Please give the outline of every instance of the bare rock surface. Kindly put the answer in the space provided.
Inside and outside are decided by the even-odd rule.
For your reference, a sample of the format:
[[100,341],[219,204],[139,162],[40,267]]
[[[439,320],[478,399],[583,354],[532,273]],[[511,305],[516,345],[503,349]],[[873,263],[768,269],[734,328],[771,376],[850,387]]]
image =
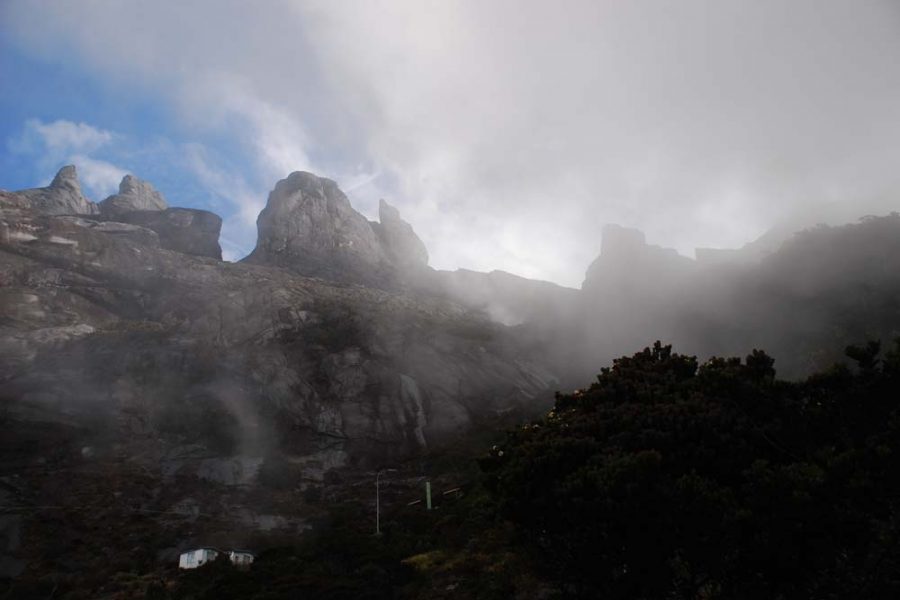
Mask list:
[[[23,511],[0,519],[0,576],[38,580],[48,572],[106,573],[121,555],[144,564],[176,560],[179,552],[199,546],[258,547],[292,543],[323,516],[328,503],[359,490],[341,481],[367,481],[369,470],[387,462],[398,464],[458,440],[474,428],[549,407],[557,380],[534,353],[523,350],[509,330],[477,310],[441,295],[396,286],[397,261],[369,221],[353,210],[334,182],[300,173],[278,183],[260,220],[260,239],[255,258],[241,263],[221,262],[218,241],[220,218],[204,211],[166,207],[154,201],[148,187],[123,183],[123,196],[138,195],[135,201],[103,214],[44,200],[43,193],[0,193],[0,369],[0,481],[17,481],[12,503]],[[62,187],[77,191],[77,180],[47,188],[51,197]],[[118,534],[109,523],[128,523]]]
[[[220,262],[217,253],[196,250],[219,232],[217,216],[204,237],[193,224],[208,213],[172,208],[123,212],[113,221],[51,214],[5,199],[0,217],[6,228],[0,251],[0,306],[7,317],[0,323],[0,394],[48,414],[58,411],[68,419],[113,420],[123,435],[144,435],[202,444],[218,456],[262,456],[270,452],[286,453],[309,467],[313,479],[338,466],[421,450],[451,439],[483,420],[512,411],[533,411],[547,402],[555,380],[545,366],[517,348],[514,338],[484,314],[440,295],[346,283],[351,276],[373,277],[392,264],[378,236],[332,181],[299,172],[278,183],[261,217],[257,259],[235,264]],[[224,481],[225,468],[205,457],[202,472]],[[187,223],[182,240],[161,224],[181,218]],[[393,213],[387,217],[410,241],[416,234]],[[123,191],[147,189],[123,182]],[[324,273],[336,273],[334,280],[320,278]],[[299,274],[307,268],[319,279]],[[414,261],[425,261],[424,249]]]
[[802,367],[815,350],[856,341],[865,331],[900,332],[899,214],[796,237],[761,262],[726,274],[646,243],[641,232],[612,227],[605,230],[602,253],[588,271],[584,288],[578,291],[501,272],[433,271],[419,237],[386,202],[375,225],[357,212],[332,180],[295,172],[276,185],[260,218],[256,251],[242,263],[222,263],[217,241],[222,219],[204,211],[165,207],[143,185],[123,182],[123,195],[139,197],[115,215],[101,213],[81,195],[74,169],[64,169],[48,188],[0,193],[0,445],[0,503],[25,509],[0,520],[0,577],[101,572],[123,556],[146,565],[202,545],[241,547],[260,539],[290,543],[325,512],[323,507],[370,485],[373,468],[395,464],[413,492],[423,474],[410,465],[480,426],[500,427],[550,406],[562,372],[588,382],[598,365],[660,337],[701,356],[741,354],[754,347],[775,348]]
[[386,252],[394,264],[403,270],[426,268],[428,262],[428,253],[424,244],[414,231],[411,225],[400,217],[399,210],[382,199],[379,202],[379,223],[371,224],[379,234]]
[[161,247],[178,252],[221,260],[222,254],[219,242],[222,220],[219,216],[209,211],[179,207],[160,210],[144,210],[121,213],[116,216],[116,220],[150,229],[158,235]]
[[75,166],[68,165],[61,168],[48,187],[23,190],[17,193],[18,198],[22,204],[48,215],[75,214],[97,214],[98,210],[97,205],[86,198],[82,193]]
[[694,269],[695,265],[694,261],[679,254],[673,249],[647,244],[644,235],[641,231],[616,225],[606,225],[602,231],[602,243],[600,255],[588,267],[582,289],[590,294],[605,287],[642,293],[660,285],[681,284],[688,272]]
[[149,183],[128,173],[121,181],[118,194],[112,195],[99,203],[100,212],[106,217],[113,217],[118,214],[134,211],[160,211],[168,208],[168,204],[160,193]]
[[350,202],[334,181],[305,172],[295,172],[277,183],[257,221],[258,237],[256,249],[244,260],[249,263],[287,267],[302,275],[372,284],[378,284],[390,276],[391,262],[378,237],[366,218],[351,207]]

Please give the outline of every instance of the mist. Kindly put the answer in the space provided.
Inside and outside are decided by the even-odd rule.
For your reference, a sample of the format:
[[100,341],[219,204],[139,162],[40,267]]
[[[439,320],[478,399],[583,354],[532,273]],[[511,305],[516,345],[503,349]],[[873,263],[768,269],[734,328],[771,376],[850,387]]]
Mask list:
[[[196,143],[189,158],[203,182],[225,197],[225,236],[248,254],[254,243],[254,219],[272,182],[295,170],[312,171],[339,181],[363,215],[373,216],[381,196],[398,206],[429,247],[433,266],[443,269],[503,270],[576,288],[599,249],[601,226],[611,223],[638,228],[656,243],[691,257],[695,247],[739,248],[780,223],[796,228],[889,212],[898,182],[893,150],[900,139],[900,75],[894,65],[900,50],[900,12],[894,2],[800,1],[786,10],[782,2],[691,1],[674,8],[664,2],[570,2],[563,8],[536,2],[453,3],[385,2],[271,2],[261,11],[237,2],[147,6],[126,2],[3,4],[4,33],[21,53],[85,72],[116,98],[137,93],[156,100],[178,119],[180,131]],[[225,136],[248,167],[238,169],[201,150],[207,135]]]
[[522,1],[315,0],[140,2],[136,0],[0,1],[0,379],[0,597],[207,598],[701,598],[900,597],[900,470],[900,168],[900,6],[891,0]]

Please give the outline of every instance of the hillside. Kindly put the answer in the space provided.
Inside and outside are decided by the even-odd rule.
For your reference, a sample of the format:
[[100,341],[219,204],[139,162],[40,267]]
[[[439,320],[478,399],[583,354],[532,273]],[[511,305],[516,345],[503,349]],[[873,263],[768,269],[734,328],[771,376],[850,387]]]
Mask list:
[[372,535],[372,516],[363,496],[330,497],[327,528],[262,554],[249,572],[217,562],[190,573],[159,567],[139,577],[121,573],[114,588],[124,597],[221,599],[317,597],[328,598],[614,598],[728,599],[733,598],[892,598],[900,591],[897,460],[900,406],[900,341],[881,355],[878,343],[846,349],[853,366],[841,364],[797,382],[779,380],[770,357],[759,350],[744,358],[716,358],[703,363],[660,344],[614,361],[588,388],[557,396],[554,408],[542,417],[480,444],[481,451],[433,466],[435,490],[454,484],[452,494],[437,494],[435,509],[429,511],[421,504],[407,505],[423,493],[408,468],[386,475],[381,536]]
[[[295,172],[276,184],[259,219],[256,250],[237,264],[221,261],[219,217],[206,211],[172,207],[151,184],[128,174],[117,193],[98,203],[83,196],[74,167],[63,167],[48,187],[0,193],[0,417],[5,432],[0,458],[0,574],[12,587],[49,595],[56,586],[70,597],[129,597],[128,586],[168,579],[179,551],[205,545],[317,554],[329,536],[368,532],[374,507],[368,488],[377,469],[396,469],[385,507],[417,525],[388,551],[379,541],[367,550],[385,552],[384,585],[436,590],[415,572],[454,586],[453,573],[492,564],[491,590],[558,584],[515,547],[521,540],[539,550],[577,542],[563,521],[558,538],[527,539],[525,522],[549,518],[555,500],[538,494],[553,489],[537,464],[499,463],[497,484],[480,484],[471,459],[502,431],[552,407],[554,391],[574,388],[593,378],[597,366],[661,336],[701,357],[743,354],[764,346],[794,382],[835,361],[845,345],[871,339],[889,340],[900,333],[900,215],[866,219],[854,225],[809,230],[729,259],[695,261],[647,243],[642,233],[613,226],[604,231],[603,247],[579,291],[502,272],[442,271],[429,267],[427,248],[393,206],[382,201],[378,223],[357,212],[335,182],[309,173]],[[575,396],[562,396],[541,431],[598,426],[575,445],[585,452],[598,453],[649,417],[687,436],[682,451],[726,457],[728,441],[752,434],[732,427],[741,414],[719,421],[722,403],[754,394],[788,411],[759,418],[807,419],[793,403],[812,383],[772,383],[766,366],[759,382],[734,361],[711,361],[664,357],[660,348],[617,363],[584,397],[604,399],[624,381],[655,394],[700,394],[697,406],[667,425],[669,403],[624,403],[638,424],[613,418],[621,433],[597,424]],[[424,479],[478,491],[446,522],[400,514],[404,503],[419,496]],[[825,376],[830,394],[854,396],[867,381],[845,371]],[[469,536],[479,551],[474,561],[442,563],[461,548],[442,548],[444,537],[462,545]],[[559,441],[531,433],[512,438],[514,446],[534,438],[549,462]],[[677,367],[686,371],[657,390],[653,372]],[[350,544],[346,558],[363,570],[371,560]],[[554,548],[553,555],[577,566],[574,546]],[[807,443],[802,429],[771,434],[798,444]],[[552,473],[563,476],[574,457],[560,455]],[[634,460],[657,470],[652,448]],[[627,380],[623,368],[635,363],[643,381]],[[778,458],[754,446],[745,457]],[[587,519],[580,503],[564,514]],[[651,427],[640,438],[670,435]],[[672,548],[667,565],[687,554]],[[670,571],[652,577],[673,585]],[[508,579],[519,568],[526,580]],[[720,384],[721,396],[704,396]]]

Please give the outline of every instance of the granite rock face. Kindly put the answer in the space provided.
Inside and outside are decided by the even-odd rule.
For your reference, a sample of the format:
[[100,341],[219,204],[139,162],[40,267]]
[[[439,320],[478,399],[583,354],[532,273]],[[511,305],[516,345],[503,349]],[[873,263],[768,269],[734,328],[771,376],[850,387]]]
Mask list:
[[154,231],[158,236],[161,247],[178,252],[221,260],[222,256],[221,248],[218,241],[222,224],[222,218],[210,211],[184,208],[167,208],[163,210],[143,210],[121,213],[115,216],[117,221],[138,225]]
[[[541,362],[519,347],[506,328],[470,308],[443,297],[342,283],[347,270],[365,277],[392,266],[375,231],[331,181],[300,172],[279,183],[260,219],[260,254],[290,268],[215,261],[191,251],[203,212],[178,209],[131,211],[105,221],[94,217],[58,216],[30,208],[15,192],[2,197],[0,220],[4,225],[0,257],[0,306],[6,318],[0,323],[0,396],[10,399],[11,413],[26,420],[31,416],[102,425],[127,445],[134,439],[160,440],[162,445],[192,443],[204,446],[208,457],[284,455],[314,479],[334,468],[417,452],[452,439],[486,419],[538,410],[550,404],[555,377]],[[189,222],[181,242],[161,223],[182,218]],[[217,231],[220,221],[213,214],[208,232]],[[319,278],[330,270],[338,275],[335,282]],[[305,267],[320,277],[312,278],[296,272]]]
[[667,285],[681,286],[686,273],[694,269],[695,261],[680,255],[673,249],[647,244],[644,235],[641,231],[614,225],[608,225],[603,228],[601,253],[588,267],[582,289],[589,294],[599,290],[615,288],[621,291],[629,291],[633,289],[636,293]]
[[258,238],[256,247],[244,262],[284,267],[302,275],[383,288],[395,288],[413,284],[426,284],[430,274],[427,249],[410,224],[402,219],[396,208],[381,199],[379,207],[379,222],[371,222],[353,208],[347,198],[334,181],[305,172],[295,172],[277,183],[257,221]]
[[333,280],[378,284],[389,278],[393,266],[379,238],[366,218],[352,208],[349,201],[334,181],[305,172],[295,172],[277,183],[257,221],[258,239],[255,250],[244,260],[249,263],[286,267],[299,274]]
[[371,224],[379,234],[381,241],[390,260],[401,270],[418,270],[428,266],[428,253],[424,244],[414,231],[411,225],[400,217],[399,210],[389,204],[382,198],[379,202],[379,223]]
[[101,214],[107,218],[113,218],[119,214],[137,211],[161,211],[168,208],[168,204],[160,193],[149,183],[129,174],[124,177],[120,184],[118,193],[103,200],[99,205]]
[[[232,544],[237,536],[275,527],[279,542],[297,537],[326,502],[305,499],[307,491],[327,491],[333,480],[371,484],[371,468],[419,462],[405,460],[459,440],[462,433],[485,425],[498,428],[549,408],[561,374],[572,387],[583,385],[610,359],[661,339],[702,357],[743,353],[756,346],[804,359],[813,350],[832,344],[837,330],[841,348],[882,318],[879,331],[899,331],[900,262],[900,214],[839,230],[810,232],[751,268],[722,276],[670,251],[646,244],[641,233],[616,227],[605,230],[602,254],[589,270],[583,291],[507,274],[433,271],[413,230],[386,204],[376,225],[355,211],[333,181],[297,172],[277,184],[259,221],[260,238],[253,255],[241,264],[217,261],[220,218],[207,212],[176,208],[146,209],[157,204],[140,201],[109,218],[81,196],[74,171],[63,171],[49,188],[0,193],[0,435],[0,504],[36,508],[0,523],[0,578],[45,565],[62,573],[83,572],[139,551],[148,563],[161,551],[175,561],[181,548]],[[62,519],[47,519],[44,507],[68,504]],[[123,535],[109,535],[110,523],[121,524]],[[879,297],[887,309],[871,308]]]
[[82,193],[75,166],[69,165],[61,168],[48,187],[23,190],[17,193],[18,200],[24,204],[44,214],[51,215],[76,214],[95,214],[99,212],[97,205],[86,198]]
[[213,258],[221,260],[221,248],[218,242],[222,223],[221,217],[205,210],[182,208],[170,208],[161,193],[156,190],[152,184],[129,174],[121,181],[118,194],[108,197],[99,204],[100,218],[105,220],[131,224],[151,230],[157,234],[160,246],[166,249],[188,254]]

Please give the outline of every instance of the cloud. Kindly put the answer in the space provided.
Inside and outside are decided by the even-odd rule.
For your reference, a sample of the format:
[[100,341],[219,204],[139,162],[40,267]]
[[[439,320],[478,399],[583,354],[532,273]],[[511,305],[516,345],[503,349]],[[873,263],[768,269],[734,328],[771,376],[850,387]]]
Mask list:
[[76,123],[71,121],[60,119],[50,123],[45,123],[38,119],[29,119],[24,122],[22,133],[8,142],[8,147],[12,152],[20,154],[32,154],[39,153],[54,157],[61,157],[75,153],[90,153],[111,142],[114,138],[114,134],[109,131],[97,128],[82,122]]
[[92,192],[95,198],[102,199],[117,192],[121,181],[128,172],[113,164],[103,160],[94,159],[84,155],[72,155],[68,160],[77,166],[79,180],[83,187]]
[[[6,2],[0,15],[9,36],[34,56],[75,65],[110,83],[157,98],[178,110],[183,130],[240,146],[248,158],[237,183],[220,180],[218,189],[238,185],[232,199],[253,212],[275,180],[297,169],[310,169],[343,182],[372,176],[371,183],[355,188],[351,200],[368,213],[382,194],[399,207],[427,243],[434,264],[441,267],[499,268],[577,285],[599,248],[600,226],[611,221],[646,230],[649,240],[689,253],[694,246],[739,246],[777,222],[890,210],[900,179],[893,157],[900,138],[899,9],[889,0],[853,3],[842,0],[799,0],[788,7],[778,0],[705,0],[624,2],[572,0],[562,5],[543,2],[304,1],[273,0],[263,6],[198,0],[180,3],[106,2]],[[244,218],[247,233],[231,232],[235,239],[252,239],[250,218]]]
[[220,165],[204,146],[197,144],[187,144],[184,149],[184,155],[188,168],[206,188],[226,203],[229,208],[228,217],[223,220],[223,226],[220,238],[224,260],[235,261],[248,254],[254,248],[256,236],[255,228],[256,218],[264,206],[264,196],[262,191],[253,189],[241,174],[227,169]]
[[80,182],[87,193],[98,200],[116,192],[120,181],[127,171],[105,160],[89,156],[120,138],[114,133],[83,122],[74,122],[62,119],[47,123],[37,119],[29,119],[24,122],[21,134],[7,141],[7,148],[13,153],[29,157],[34,161],[36,169],[45,180],[48,184],[53,175],[53,170],[64,164],[75,164],[78,169]]
[[27,119],[24,124],[22,132],[19,136],[8,141],[8,150],[18,154],[31,154],[40,153],[53,158],[66,156],[75,153],[89,153],[111,142],[115,138],[112,132],[97,128],[82,122],[77,123],[60,119],[50,123],[45,123],[38,119]]

